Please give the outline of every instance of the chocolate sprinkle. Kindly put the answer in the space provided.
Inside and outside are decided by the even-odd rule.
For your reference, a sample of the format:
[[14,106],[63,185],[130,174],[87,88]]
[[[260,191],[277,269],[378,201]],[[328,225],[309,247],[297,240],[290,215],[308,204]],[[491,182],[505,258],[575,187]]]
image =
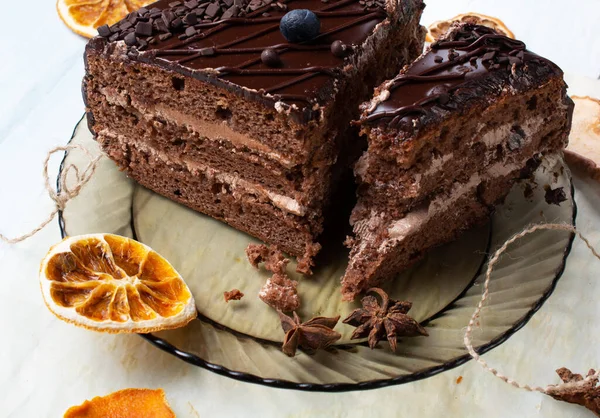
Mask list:
[[[531,60],[550,62],[526,50],[523,42],[506,37],[484,26],[469,24],[463,24],[454,28],[449,38],[442,39],[432,44],[430,52],[426,53],[420,60],[396,77],[387,87],[390,93],[388,97],[371,109],[366,110],[361,119],[361,123],[385,123],[392,127],[398,127],[408,121],[410,126],[417,126],[418,118],[426,113],[434,105],[449,106],[453,92],[461,89],[466,83],[487,73],[516,65],[522,65]],[[440,94],[431,94],[431,83],[448,85],[448,91]],[[449,60],[442,59],[444,50]],[[549,66],[556,67],[551,62]],[[506,60],[499,59],[506,56]]]
[[137,45],[137,39],[135,33],[131,32],[132,33],[127,34],[124,39],[126,45],[130,46],[134,46]]
[[148,22],[138,22],[135,28],[135,31],[136,35],[145,36],[151,36],[153,31],[152,24]]
[[98,34],[103,37],[109,37],[111,34],[112,33],[108,25],[105,25],[98,27]]
[[191,26],[185,30],[185,34],[187,37],[191,37],[197,34],[197,32],[195,28]]
[[[107,29],[103,27],[101,36],[112,42],[127,38],[126,45],[133,49],[127,55],[143,62],[154,62],[159,58],[162,66],[173,66],[196,69],[215,68],[219,77],[255,90],[264,96],[269,95],[287,105],[299,105],[293,116],[305,120],[312,118],[315,101],[320,102],[327,99],[330,90],[324,89],[328,78],[337,78],[342,64],[336,58],[342,58],[354,53],[351,43],[361,44],[376,24],[383,21],[387,16],[384,0],[370,1],[359,6],[357,0],[329,0],[328,5],[318,1],[310,6],[311,12],[328,25],[310,44],[287,44],[279,32],[279,24],[289,5],[293,10],[309,5],[307,1],[288,0],[286,4],[272,0],[194,0],[175,2],[159,0],[149,9],[142,9]],[[288,53],[296,55],[305,49],[308,56],[315,50],[315,58],[308,59],[306,68],[292,60],[282,61],[283,55]],[[243,27],[239,32],[245,35],[239,39],[221,35],[237,26]],[[344,41],[333,45],[328,39],[333,35],[343,37]],[[204,62],[205,57],[218,57],[217,63]],[[325,49],[331,54],[329,59],[320,52]],[[254,74],[266,75],[274,77],[247,77]],[[275,53],[268,52],[263,58],[262,53],[265,49],[271,49]],[[260,80],[281,79],[273,83]],[[408,9],[404,14],[408,17],[412,14]],[[144,55],[135,52],[145,50]]]

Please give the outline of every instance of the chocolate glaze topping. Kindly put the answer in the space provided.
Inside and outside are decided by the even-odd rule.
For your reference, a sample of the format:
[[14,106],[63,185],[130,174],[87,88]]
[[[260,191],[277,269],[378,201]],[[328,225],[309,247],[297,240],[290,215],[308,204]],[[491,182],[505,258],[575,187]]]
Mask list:
[[[154,64],[186,74],[202,80],[217,79],[216,83],[233,90],[243,87],[249,97],[255,91],[271,102],[281,101],[309,118],[315,104],[322,104],[332,95],[335,79],[340,77],[354,46],[362,44],[372,32],[373,28],[387,17],[384,0],[359,1],[355,0],[290,0],[278,2],[271,0],[195,0],[184,2],[160,0],[150,6],[132,14],[112,27],[99,28],[100,37],[94,38],[89,47],[96,48],[108,42],[124,40],[129,49],[128,55],[130,59]],[[312,41],[294,44],[286,41],[279,29],[279,21],[291,9],[311,9],[321,21],[321,33]],[[343,55],[336,47],[332,53],[332,44],[338,40],[346,47]],[[263,53],[267,49],[276,52]]]
[[454,28],[447,37],[432,44],[430,50],[392,80],[384,84],[379,91],[379,99],[362,105],[363,114],[360,123],[365,124],[385,124],[393,128],[404,125],[415,126],[420,116],[425,115],[434,107],[449,110],[454,109],[454,96],[457,91],[464,95],[466,90],[475,90],[476,83],[481,82],[490,73],[502,72],[515,74],[518,69],[534,62],[548,65],[552,70],[560,71],[553,63],[527,50],[524,43],[499,34],[487,27],[470,24],[463,24]]

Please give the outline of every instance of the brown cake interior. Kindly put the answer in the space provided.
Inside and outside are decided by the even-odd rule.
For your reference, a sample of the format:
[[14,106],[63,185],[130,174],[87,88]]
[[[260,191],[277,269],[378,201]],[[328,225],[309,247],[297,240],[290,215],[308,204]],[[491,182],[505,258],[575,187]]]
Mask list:
[[423,256],[428,249],[454,239],[466,229],[484,222],[496,205],[503,200],[516,180],[531,173],[543,155],[557,153],[565,147],[571,122],[572,107],[560,69],[550,62],[526,50],[523,43],[506,38],[484,27],[465,24],[455,26],[446,36],[395,78],[376,89],[374,99],[362,105],[361,125],[369,146],[355,167],[358,188],[358,202],[351,216],[354,235],[349,241],[351,252],[348,268],[342,280],[342,292],[344,300],[352,300],[361,292],[389,280]]
[[[484,173],[492,164],[501,163],[507,165],[517,163],[521,168],[527,160],[537,153],[559,148],[564,140],[564,134],[568,120],[554,116],[561,111],[564,92],[562,79],[553,79],[546,84],[520,95],[508,95],[489,106],[470,109],[463,117],[444,120],[438,125],[402,142],[397,146],[389,146],[397,131],[382,129],[365,130],[371,137],[369,152],[364,154],[356,169],[360,184],[361,204],[365,207],[377,206],[393,217],[399,217],[435,194],[449,190],[454,182],[466,183],[473,173]],[[364,209],[356,208],[353,216],[358,219],[365,216]]]
[[[168,64],[142,52],[135,56],[122,42],[110,42],[97,38],[89,44],[86,53],[87,71],[84,86],[90,128],[108,156],[139,183],[167,197],[225,222],[266,242],[277,245],[288,254],[311,258],[319,249],[318,238],[323,231],[324,215],[337,179],[347,167],[356,145],[354,128],[349,127],[350,120],[357,116],[359,102],[367,98],[373,86],[390,76],[419,53],[423,43],[423,33],[419,25],[420,1],[411,1],[408,15],[394,9],[394,20],[371,26],[372,31],[349,60],[343,75],[336,79],[333,90],[327,84],[315,97],[328,97],[313,105],[308,117],[298,107],[241,87],[233,86],[213,77],[209,71],[203,75],[183,66]],[[306,0],[289,2],[293,6],[312,2]],[[352,2],[339,2],[347,7],[354,7]],[[157,3],[161,7],[168,7],[165,1]]]

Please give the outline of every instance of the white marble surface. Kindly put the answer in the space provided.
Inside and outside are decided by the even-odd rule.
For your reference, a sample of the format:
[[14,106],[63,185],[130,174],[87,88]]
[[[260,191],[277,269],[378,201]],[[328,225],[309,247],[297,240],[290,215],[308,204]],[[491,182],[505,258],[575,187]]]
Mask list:
[[[521,392],[486,374],[473,362],[424,381],[362,393],[324,394],[279,390],[237,382],[184,363],[152,347],[139,337],[101,335],[78,329],[56,320],[45,308],[37,285],[37,265],[49,246],[61,238],[55,222],[31,240],[17,246],[0,245],[0,417],[59,417],[70,406],[92,397],[128,387],[163,387],[178,417],[244,416],[279,417],[409,416],[430,417],[449,416],[472,417],[593,417],[587,410],[552,400],[541,394]],[[52,208],[41,183],[41,163],[49,147],[65,143],[83,111],[80,90],[84,41],[64,28],[54,12],[54,0],[30,0],[26,2],[2,1],[3,21],[0,30],[0,231],[15,235],[32,227]],[[600,365],[598,328],[600,282],[594,274],[600,266],[580,243],[576,241],[564,275],[551,298],[522,330],[487,356],[490,362],[516,378],[540,385],[558,382],[553,369],[564,365],[581,372]],[[426,23],[470,10],[498,16],[533,50],[553,59],[569,73],[596,78],[600,75],[600,2],[596,0],[504,0],[429,0],[422,22]],[[600,233],[597,227],[600,214],[600,187],[581,179],[577,181],[578,226],[600,246]],[[600,96],[600,86],[584,78],[570,77],[573,92]],[[456,383],[457,376],[464,376],[461,384]]]

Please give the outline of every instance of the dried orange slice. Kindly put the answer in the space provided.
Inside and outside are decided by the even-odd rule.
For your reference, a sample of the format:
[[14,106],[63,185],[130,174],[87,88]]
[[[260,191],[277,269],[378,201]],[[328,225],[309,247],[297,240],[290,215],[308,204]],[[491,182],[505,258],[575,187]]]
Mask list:
[[575,105],[573,115],[571,131],[569,137],[569,143],[565,153],[567,161],[570,165],[574,165],[580,167],[596,180],[600,180],[600,100],[586,96],[585,97],[571,96]]
[[509,30],[501,20],[497,18],[473,12],[458,15],[451,19],[443,21],[437,21],[431,24],[428,28],[428,32],[426,36],[426,42],[432,42],[436,40],[447,31],[454,22],[467,22],[482,25],[491,28],[504,35],[513,39],[515,38],[513,32]]
[[170,408],[162,389],[153,390],[149,389],[125,389],[108,395],[103,397],[96,397],[89,401],[85,401],[82,405],[72,407],[64,414],[63,418],[170,418],[175,418],[175,414]]
[[71,237],[52,247],[42,262],[40,272],[40,282],[43,296],[47,306],[59,319],[93,330],[115,333],[145,333],[184,326],[197,316],[197,312],[192,295],[184,281],[173,267],[162,257],[148,246],[128,238],[109,234],[94,234]]
[[96,36],[98,27],[106,24],[111,25],[123,19],[129,13],[137,10],[142,7],[154,2],[156,0],[57,0],[56,8],[60,18],[71,30],[80,35],[89,38]]

